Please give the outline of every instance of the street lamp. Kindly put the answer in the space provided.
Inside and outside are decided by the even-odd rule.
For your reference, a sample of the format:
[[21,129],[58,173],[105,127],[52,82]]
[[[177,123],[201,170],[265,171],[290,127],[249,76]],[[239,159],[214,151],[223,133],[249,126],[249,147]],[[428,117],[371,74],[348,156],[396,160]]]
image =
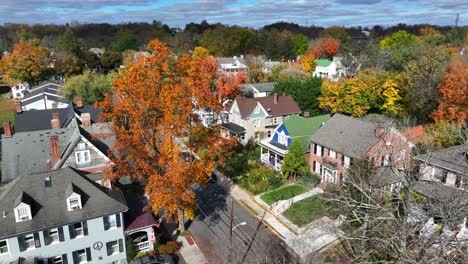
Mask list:
[[232,228],[232,232],[233,231],[239,226],[243,226],[248,224],[246,222],[242,222],[238,224]]

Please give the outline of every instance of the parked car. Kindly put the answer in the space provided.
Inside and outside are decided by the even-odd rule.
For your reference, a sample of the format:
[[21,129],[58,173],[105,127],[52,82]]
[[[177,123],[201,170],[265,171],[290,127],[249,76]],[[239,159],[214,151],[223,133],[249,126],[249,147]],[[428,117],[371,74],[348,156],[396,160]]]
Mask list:
[[167,254],[160,254],[158,255],[144,256],[140,258],[132,260],[130,263],[131,264],[173,264],[174,262],[171,256]]

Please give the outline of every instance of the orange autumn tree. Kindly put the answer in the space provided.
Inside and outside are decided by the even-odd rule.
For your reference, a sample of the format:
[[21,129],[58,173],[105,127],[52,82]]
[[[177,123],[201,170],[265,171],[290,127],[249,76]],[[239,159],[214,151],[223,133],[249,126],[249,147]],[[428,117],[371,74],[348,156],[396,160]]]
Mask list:
[[468,116],[468,63],[466,59],[464,60],[460,58],[453,61],[450,65],[443,81],[439,87],[441,98],[438,108],[432,113],[432,117],[437,121],[445,121],[454,122],[461,125],[467,124]]
[[316,40],[311,46],[308,51],[309,55],[310,54],[316,58],[321,58],[332,59],[334,55],[339,51],[340,45],[339,41],[331,37],[324,37]]
[[[214,168],[224,161],[223,152],[233,145],[233,141],[222,138],[217,127],[209,128],[202,126],[192,114],[192,110],[208,108],[218,112],[221,107],[213,80],[216,73],[216,64],[206,53],[191,57],[186,54],[178,57],[174,56],[166,45],[158,40],[153,40],[148,45],[148,49],[152,51],[152,57],[141,57],[138,61],[129,63],[113,82],[114,93],[106,95],[105,100],[99,104],[105,110],[101,118],[113,122],[113,128],[116,138],[110,158],[115,165],[105,173],[105,180],[115,181],[124,176],[130,176],[135,180],[146,180],[145,191],[153,212],[157,213],[160,209],[164,209],[166,218],[170,220],[178,216],[179,226],[183,229],[184,215],[193,219],[196,205],[195,192],[191,189],[192,184],[205,185],[208,181]],[[184,158],[183,152],[193,154],[196,158]]]

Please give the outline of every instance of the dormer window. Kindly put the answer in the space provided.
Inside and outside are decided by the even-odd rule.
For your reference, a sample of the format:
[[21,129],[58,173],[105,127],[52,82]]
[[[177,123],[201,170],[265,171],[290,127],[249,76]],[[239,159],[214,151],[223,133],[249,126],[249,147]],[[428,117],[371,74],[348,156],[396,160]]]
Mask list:
[[71,208],[71,210],[74,210],[81,209],[81,205],[80,198],[78,197],[70,197],[69,200],[69,212]]
[[15,206],[14,211],[16,222],[19,222],[31,220],[32,218],[31,208],[32,200],[28,195],[23,192],[16,198],[15,202]]
[[90,151],[88,150],[82,150],[80,151],[76,151],[75,154],[76,163],[79,164],[85,164],[90,162],[91,161],[90,156]]
[[71,184],[66,188],[65,192],[67,192],[65,194],[67,198],[67,205],[68,211],[78,210],[82,208],[82,202],[80,193],[81,193],[79,189],[73,184]]
[[26,207],[21,207],[23,208],[18,208],[16,209],[19,221],[23,221],[30,220],[30,209]]

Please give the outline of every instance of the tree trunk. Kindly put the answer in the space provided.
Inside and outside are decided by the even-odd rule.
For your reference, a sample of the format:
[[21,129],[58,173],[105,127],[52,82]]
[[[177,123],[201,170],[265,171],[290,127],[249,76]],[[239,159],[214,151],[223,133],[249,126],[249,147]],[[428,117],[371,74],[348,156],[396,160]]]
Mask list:
[[180,231],[184,231],[186,230],[185,227],[185,222],[184,211],[182,209],[178,209],[178,219],[179,229]]

